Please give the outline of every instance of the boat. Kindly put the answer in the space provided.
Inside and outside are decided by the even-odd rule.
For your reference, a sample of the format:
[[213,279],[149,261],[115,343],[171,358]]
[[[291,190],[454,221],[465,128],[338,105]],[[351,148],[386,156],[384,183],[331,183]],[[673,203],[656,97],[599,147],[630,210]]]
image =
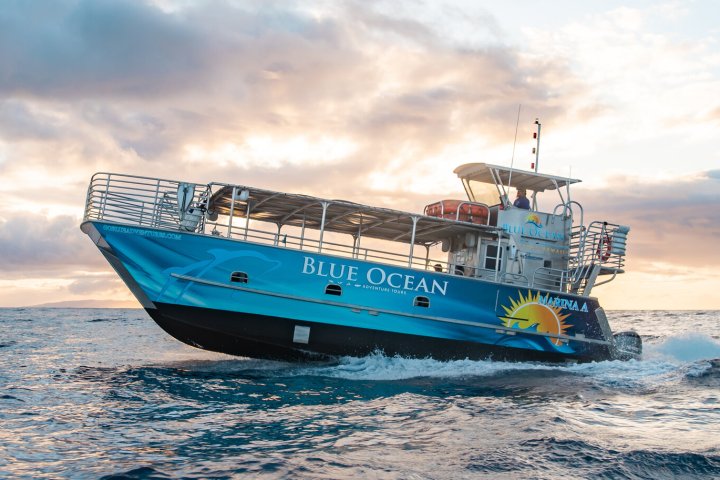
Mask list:
[[[245,357],[288,360],[324,360],[373,354],[445,360],[482,359],[563,363],[638,359],[642,352],[642,342],[636,331],[612,332],[606,314],[592,291],[623,273],[629,227],[604,221],[584,221],[583,206],[570,197],[570,186],[580,180],[485,163],[469,163],[454,170],[467,192],[467,200],[440,199],[419,213],[228,183],[198,183],[104,172],[91,176],[81,230],[88,235],[154,321],[172,337],[198,348]],[[532,203],[530,210],[515,207],[509,197],[514,189],[527,189]]]

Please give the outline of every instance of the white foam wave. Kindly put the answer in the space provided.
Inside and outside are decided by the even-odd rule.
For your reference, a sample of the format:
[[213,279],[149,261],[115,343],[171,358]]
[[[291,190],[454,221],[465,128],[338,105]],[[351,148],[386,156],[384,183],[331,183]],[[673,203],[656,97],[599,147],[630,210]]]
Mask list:
[[343,357],[339,364],[330,366],[298,369],[297,374],[313,375],[347,379],[389,381],[423,377],[436,378],[455,378],[473,376],[489,376],[505,371],[548,368],[544,365],[500,362],[465,360],[441,361],[430,359],[414,359],[398,357],[387,357],[380,353],[376,353],[362,358],[352,357]]
[[696,333],[688,333],[670,337],[666,339],[661,343],[656,345],[651,344],[645,346],[643,358],[649,360],[658,359],[662,359],[673,362],[693,362],[701,360],[711,360],[720,358],[720,342],[706,334]]
[[426,377],[433,378],[443,378],[484,377],[524,371],[559,371],[592,377],[607,386],[620,387],[646,387],[684,377],[692,364],[709,365],[707,360],[720,358],[720,342],[705,334],[683,334],[665,339],[662,343],[646,346],[642,360],[593,362],[584,364],[553,365],[521,362],[515,363],[484,360],[465,360],[441,361],[430,359],[413,359],[397,357],[387,357],[379,353],[360,358],[344,356],[337,365],[316,367],[306,366],[295,370],[294,374],[301,375],[322,376],[355,380],[368,380],[387,381]]
[[412,359],[396,357],[385,357],[379,353],[362,358],[346,357],[337,365],[320,367],[307,367],[296,370],[295,374],[358,380],[391,381],[418,378],[470,379],[479,377],[510,376],[524,372],[547,372],[566,373],[589,377],[608,387],[620,387],[627,388],[648,386],[648,384],[662,383],[679,373],[678,365],[663,361],[611,361],[569,365],[558,365],[523,362],[498,362],[486,360],[469,360],[439,361],[431,359]]
[[670,336],[658,344],[645,344],[643,358],[639,361],[612,361],[559,365],[522,362],[499,362],[487,360],[466,360],[442,361],[431,359],[414,359],[398,357],[388,357],[379,352],[363,357],[343,357],[336,363],[328,364],[306,363],[302,364],[221,356],[214,358],[179,361],[164,365],[194,371],[279,376],[306,376],[336,378],[349,380],[396,381],[416,378],[457,379],[499,376],[512,376],[524,372],[563,373],[588,377],[602,386],[613,388],[647,388],[680,380],[690,375],[700,375],[712,366],[710,360],[720,359],[720,342],[707,335],[694,333]]

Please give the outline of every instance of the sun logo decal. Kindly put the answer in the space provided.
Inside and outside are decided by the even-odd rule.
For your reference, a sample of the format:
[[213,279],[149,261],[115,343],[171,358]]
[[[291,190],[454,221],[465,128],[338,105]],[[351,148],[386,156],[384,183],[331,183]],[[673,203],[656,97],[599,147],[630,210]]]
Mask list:
[[[562,314],[562,308],[555,306],[544,304],[540,302],[541,295],[538,291],[534,297],[531,291],[528,291],[527,298],[523,296],[522,292],[518,291],[519,297],[517,301],[510,297],[510,307],[502,306],[505,311],[506,316],[500,318],[504,326],[511,328],[516,325],[521,329],[525,330],[530,329],[537,332],[561,335],[565,333],[571,325],[569,325],[564,322],[571,314]],[[547,338],[550,342],[557,346],[562,346],[563,340],[556,338]]]
[[525,218],[526,223],[529,223],[539,228],[543,228],[543,226],[542,221],[538,215],[534,213],[531,213],[527,215],[526,220]]

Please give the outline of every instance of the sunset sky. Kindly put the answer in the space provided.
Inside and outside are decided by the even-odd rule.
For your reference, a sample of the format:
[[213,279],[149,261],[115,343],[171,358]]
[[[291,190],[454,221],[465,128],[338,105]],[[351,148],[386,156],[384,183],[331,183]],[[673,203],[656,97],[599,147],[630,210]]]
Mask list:
[[88,182],[94,172],[107,171],[201,182],[232,182],[415,211],[434,200],[464,196],[453,168],[468,161],[510,165],[519,104],[521,111],[514,166],[530,169],[534,118],[543,122],[540,171],[582,179],[573,196],[585,206],[585,217],[631,226],[626,275],[593,291],[607,309],[720,309],[720,98],[720,2],[713,0],[635,1],[514,0],[510,1],[206,1],[6,0],[0,3],[0,307],[95,299],[137,306],[127,289],[79,227]]

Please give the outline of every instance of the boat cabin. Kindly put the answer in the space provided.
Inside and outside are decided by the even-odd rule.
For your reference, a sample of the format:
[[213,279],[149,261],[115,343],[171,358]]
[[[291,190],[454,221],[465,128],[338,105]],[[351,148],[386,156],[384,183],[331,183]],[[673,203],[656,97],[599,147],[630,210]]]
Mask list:
[[[469,201],[444,200],[426,207],[425,214],[444,218],[481,223],[496,228],[500,234],[471,236],[464,238],[447,238],[443,245],[443,250],[448,252],[448,262],[454,272],[470,276],[515,284],[550,283],[543,288],[558,287],[555,271],[568,269],[572,228],[572,213],[567,207],[569,200],[569,185],[580,180],[559,177],[483,163],[470,163],[459,167],[454,171],[461,179]],[[513,205],[510,195],[520,189],[528,192],[530,209],[520,208]],[[553,191],[553,211],[544,213],[538,209],[540,194]],[[543,283],[542,276],[548,277]]]

